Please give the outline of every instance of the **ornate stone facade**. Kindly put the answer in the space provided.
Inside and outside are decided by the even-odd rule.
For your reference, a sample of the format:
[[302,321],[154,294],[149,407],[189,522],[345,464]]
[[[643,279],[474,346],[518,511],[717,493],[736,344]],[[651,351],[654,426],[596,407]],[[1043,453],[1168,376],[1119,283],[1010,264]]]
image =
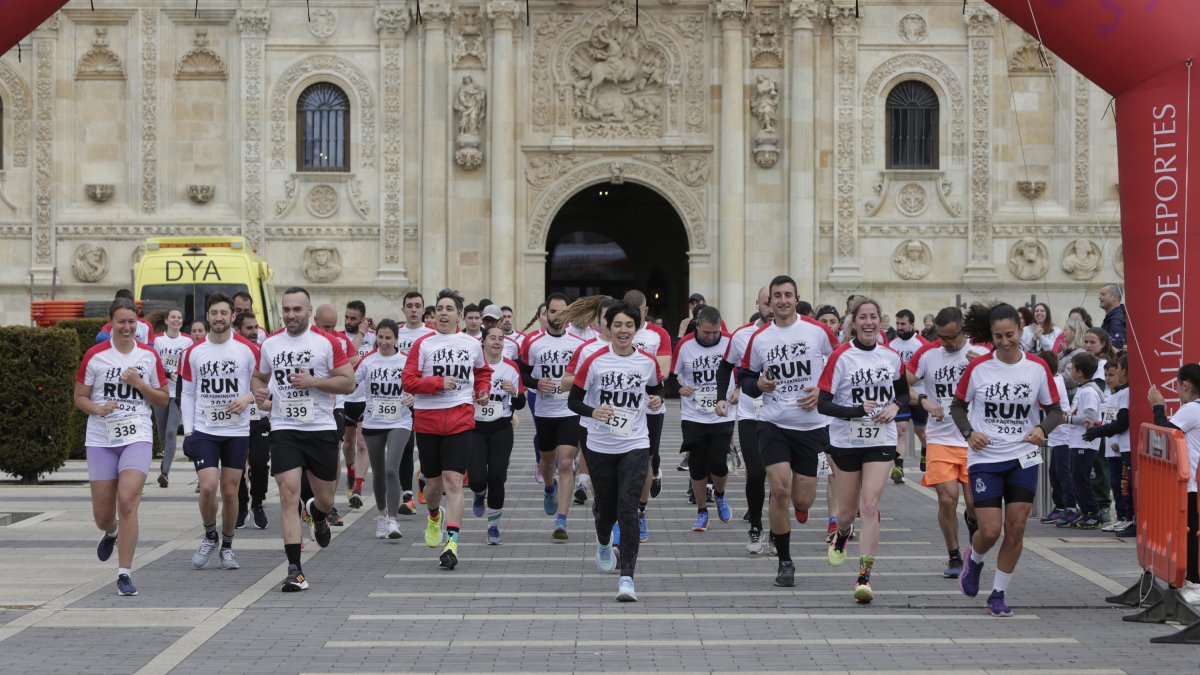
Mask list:
[[[1048,300],[1061,313],[1092,285],[1121,277],[1113,124],[1102,92],[989,8],[900,1],[771,0],[753,3],[704,0],[563,2],[506,0],[440,1],[413,2],[334,0],[305,4],[206,0],[126,0],[94,11],[77,0],[32,34],[19,61],[15,51],[1,58],[0,246],[16,271],[0,280],[5,323],[25,323],[30,273],[36,294],[102,299],[129,282],[127,265],[149,236],[243,235],[276,267],[276,285],[311,284],[322,300],[365,299],[375,317],[397,313],[393,300],[409,288],[457,287],[468,297],[492,296],[528,316],[542,295],[556,214],[580,190],[626,182],[649,187],[678,213],[687,247],[688,287],[713,299],[729,317],[747,313],[751,292],[775,273],[791,272],[806,299],[834,302],[851,290],[875,295],[889,308],[937,309],[960,295]],[[302,90],[320,81],[339,86],[350,103],[348,171],[322,172],[300,170],[296,104]],[[886,100],[894,86],[915,79],[931,87],[939,104],[935,162],[921,169],[891,169]]]

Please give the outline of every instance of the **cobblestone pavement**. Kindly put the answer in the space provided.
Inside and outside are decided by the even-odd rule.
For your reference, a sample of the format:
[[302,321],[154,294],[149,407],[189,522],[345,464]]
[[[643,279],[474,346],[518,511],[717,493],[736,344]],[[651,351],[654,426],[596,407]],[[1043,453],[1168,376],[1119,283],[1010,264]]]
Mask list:
[[[983,596],[968,600],[941,573],[946,554],[935,521],[935,500],[912,465],[905,485],[888,484],[883,501],[882,539],[873,582],[878,598],[869,606],[857,606],[851,597],[855,543],[846,566],[832,569],[825,560],[824,484],[808,524],[793,531],[797,586],[786,590],[773,587],[775,560],[747,555],[742,475],[730,477],[734,522],[691,533],[694,510],[686,501],[686,473],[675,471],[679,441],[677,410],[673,405],[664,436],[663,495],[649,505],[650,535],[638,562],[636,605],[614,602],[616,577],[595,571],[589,506],[574,508],[568,543],[551,540],[552,521],[541,510],[541,487],[534,482],[529,419],[519,426],[500,546],[484,545],[485,523],[466,512],[458,568],[446,573],[422,540],[423,516],[403,517],[403,540],[376,541],[372,509],[351,511],[340,493],[337,506],[348,517],[327,549],[305,546],[305,571],[313,587],[303,594],[280,594],[285,565],[274,506],[267,530],[239,529],[235,542],[241,564],[239,571],[193,570],[189,561],[200,534],[191,467],[181,456],[167,490],[148,482],[141,511],[142,537],[133,575],[142,595],[117,597],[112,564],[96,561],[85,467],[75,461],[53,478],[80,483],[31,487],[0,485],[0,511],[38,514],[0,529],[0,672],[208,673],[541,672],[732,672],[1177,673],[1198,671],[1200,649],[1148,642],[1177,628],[1122,622],[1126,610],[1105,604],[1104,597],[1133,584],[1139,572],[1133,543],[1098,532],[1065,531],[1030,522],[1025,552],[1007,596],[1017,616],[995,620],[984,615]],[[991,582],[994,553],[982,578],[985,590]]]

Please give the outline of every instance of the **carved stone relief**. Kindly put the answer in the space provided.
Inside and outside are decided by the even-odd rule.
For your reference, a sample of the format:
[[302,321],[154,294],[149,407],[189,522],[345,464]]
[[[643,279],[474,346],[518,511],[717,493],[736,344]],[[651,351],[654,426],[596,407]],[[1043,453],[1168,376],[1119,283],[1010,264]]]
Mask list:
[[146,252],[145,244],[138,244],[134,249],[130,257],[130,267],[132,268],[139,264],[143,258]]
[[318,41],[323,43],[335,34],[338,24],[338,18],[336,13],[331,8],[312,9],[309,13],[309,20],[307,24],[310,32]]
[[1046,186],[1046,181],[1036,181],[1022,180],[1017,182],[1018,191],[1026,198],[1032,200],[1041,197],[1045,190]]
[[382,149],[383,189],[382,217],[383,265],[398,266],[402,264],[402,249],[404,234],[402,194],[403,180],[402,166],[403,156],[403,39],[411,25],[412,20],[407,8],[378,8],[375,15],[375,26],[379,33],[382,64],[382,111],[383,145]]
[[858,38],[860,22],[854,7],[830,6],[830,18],[834,27],[834,88],[835,92],[834,113],[834,146],[836,198],[835,205],[835,256],[842,264],[852,264],[857,251],[857,220],[855,211],[857,168],[855,160],[855,123],[856,111],[854,97],[858,87]]
[[34,61],[35,83],[34,147],[35,202],[34,211],[34,257],[37,264],[48,265],[52,262],[53,244],[53,226],[51,197],[54,185],[54,155],[53,151],[54,129],[54,59],[55,45],[53,40],[35,38],[35,57]]
[[336,214],[339,202],[337,191],[331,186],[327,184],[320,184],[311,188],[305,200],[305,206],[312,215],[319,218],[328,218]]
[[124,80],[126,76],[126,70],[123,60],[109,47],[108,27],[97,27],[91,48],[80,57],[76,69],[75,79],[80,80],[86,79],[105,80]]
[[458,116],[458,133],[456,139],[455,163],[464,170],[469,171],[477,170],[482,166],[483,160],[480,135],[486,115],[487,97],[486,93],[474,80],[471,75],[462,77],[462,85],[459,89],[454,100],[453,107]]
[[966,122],[965,89],[960,79],[946,63],[935,57],[927,54],[900,54],[888,59],[874,69],[865,82],[862,92],[862,160],[865,166],[876,162],[876,134],[877,122],[882,121],[884,115],[878,111],[884,99],[882,89],[902,73],[917,73],[925,75],[938,83],[944,94],[949,100],[950,155],[954,165],[962,165],[966,158]]
[[10,145],[12,154],[13,166],[17,168],[24,168],[28,166],[29,127],[31,114],[31,97],[28,83],[16,70],[5,61],[0,61],[0,82],[8,94],[4,99],[6,109],[11,110],[11,117],[13,125],[13,141]]
[[778,12],[767,10],[761,10],[753,13],[751,20],[752,38],[750,67],[755,68],[782,68],[784,64],[784,56],[781,37],[782,29]]
[[453,67],[460,69],[487,69],[487,50],[481,25],[480,12],[469,9],[461,9],[455,12],[457,27],[457,34],[454,38],[452,56]]
[[1089,114],[1091,85],[1083,75],[1076,73],[1074,81],[1074,134],[1074,209],[1078,212],[1090,212],[1090,188],[1089,184],[1090,152],[1090,123]]
[[334,281],[340,276],[342,269],[339,250],[333,243],[326,241],[318,241],[307,246],[303,254],[302,271],[305,278],[314,283],[329,283]]
[[282,170],[285,166],[289,111],[295,106],[289,106],[289,98],[299,81],[317,73],[331,73],[349,84],[352,91],[346,93],[357,96],[360,125],[361,166],[365,169],[374,168],[378,143],[376,129],[376,103],[374,87],[359,67],[339,56],[320,54],[307,57],[290,66],[280,77],[272,91],[270,114],[271,122],[271,169]]
[[779,136],[776,128],[780,98],[777,82],[764,75],[757,75],[755,92],[750,102],[751,110],[759,124],[759,130],[754,139],[753,153],[758,165],[763,168],[772,168],[779,158]]
[[969,9],[965,18],[968,36],[968,57],[970,66],[971,132],[970,156],[969,263],[988,270],[984,274],[991,275],[992,242],[991,195],[991,176],[992,146],[991,137],[992,119],[991,115],[993,79],[992,68],[994,31],[998,13],[990,8],[974,7]]
[[1064,250],[1061,266],[1063,270],[1071,278],[1077,281],[1087,281],[1095,277],[1099,271],[1102,260],[1102,252],[1100,246],[1093,241],[1083,238],[1077,238],[1069,243]]
[[193,47],[179,59],[176,70],[175,79],[217,80],[225,80],[228,76],[228,71],[224,59],[209,47],[208,28],[196,28],[193,40]]
[[85,193],[90,200],[97,203],[104,203],[110,201],[115,192],[115,185],[111,184],[85,184]]
[[923,42],[927,36],[927,27],[925,19],[917,13],[908,14],[901,18],[898,27],[898,33],[901,40],[906,43],[913,44]]
[[923,242],[910,239],[900,244],[895,251],[892,260],[892,265],[895,272],[901,279],[910,280],[918,280],[923,279],[929,275],[932,265],[932,253],[929,247]]
[[215,195],[215,185],[188,184],[186,188],[186,192],[189,200],[194,204],[201,205],[209,203]]
[[1124,278],[1125,274],[1125,268],[1123,254],[1123,245],[1119,245],[1114,256],[1113,265],[1115,271],[1120,278]]
[[1008,262],[1009,270],[1014,277],[1023,280],[1036,280],[1044,277],[1049,267],[1049,254],[1046,246],[1036,239],[1027,237],[1021,239],[1014,243],[1010,251]]
[[1056,72],[1056,58],[1041,47],[1033,36],[1027,33],[1022,33],[1022,45],[1011,53],[1007,66],[1010,75],[1047,75]]
[[910,217],[915,217],[924,213],[927,207],[927,197],[925,189],[919,185],[914,183],[909,183],[900,188],[897,194],[896,203],[896,208],[904,215]]
[[88,242],[80,245],[75,249],[72,259],[72,271],[77,280],[87,283],[95,283],[101,281],[106,275],[108,271],[108,258],[107,253],[103,247]]
[[141,171],[142,175],[141,198],[141,211],[148,215],[157,211],[158,179],[157,173],[158,163],[157,131],[158,127],[158,31],[158,13],[154,9],[142,10],[141,33]]
[[243,232],[252,248],[263,251],[265,241],[264,218],[264,200],[262,180],[263,142],[263,110],[265,70],[264,65],[265,38],[270,26],[270,15],[267,9],[249,9],[238,11],[237,24],[243,39],[243,73],[242,84],[243,134],[242,153],[243,187],[242,197],[243,209]]

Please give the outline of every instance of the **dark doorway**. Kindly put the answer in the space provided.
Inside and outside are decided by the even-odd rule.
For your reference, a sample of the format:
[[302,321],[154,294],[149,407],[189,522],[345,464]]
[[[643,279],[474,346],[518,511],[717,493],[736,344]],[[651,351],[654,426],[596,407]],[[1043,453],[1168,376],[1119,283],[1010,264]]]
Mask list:
[[547,240],[546,292],[562,292],[572,299],[588,295],[603,294],[620,297],[629,289],[640,289],[648,296],[650,317],[662,318],[667,332],[673,336],[687,311],[688,285],[687,237],[682,221],[672,206],[655,191],[635,183],[591,185],[574,195],[559,211],[552,222]]

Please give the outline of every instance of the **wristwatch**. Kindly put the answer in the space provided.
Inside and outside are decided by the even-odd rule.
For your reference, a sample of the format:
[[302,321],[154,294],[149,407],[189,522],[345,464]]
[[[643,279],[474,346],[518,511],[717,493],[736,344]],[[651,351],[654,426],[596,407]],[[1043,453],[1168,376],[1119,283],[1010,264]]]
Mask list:
[[973,433],[973,429],[968,429],[970,430],[963,431],[961,432],[963,436],[964,439],[969,439],[970,435]]
[[927,399],[928,397],[924,394],[919,394],[917,398],[917,403],[918,405],[922,405],[923,401]]

